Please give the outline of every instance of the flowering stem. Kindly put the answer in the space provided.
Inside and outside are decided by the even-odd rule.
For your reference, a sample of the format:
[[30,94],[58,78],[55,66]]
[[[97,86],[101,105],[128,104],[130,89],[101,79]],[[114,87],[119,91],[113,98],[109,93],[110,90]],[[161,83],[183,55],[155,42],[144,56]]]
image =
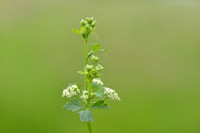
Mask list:
[[89,133],[92,133],[91,122],[90,121],[88,122],[87,123]]
[[[87,47],[88,43],[88,41],[89,40],[85,39],[85,69],[87,64],[88,64],[88,57],[87,59],[88,53],[88,47],[87,49],[88,45]],[[88,97],[88,102],[86,106],[89,107],[91,94],[91,82],[89,83],[89,87],[88,94],[89,92]],[[91,121],[87,122],[87,125],[89,133],[92,133],[91,122],[89,122]],[[85,85],[84,83],[85,87],[85,90],[87,90],[87,75],[85,75],[85,80],[84,78]]]
[[[88,63],[88,58],[87,60],[88,51],[87,53],[88,49],[87,46],[88,42],[86,38],[85,41],[85,68]],[[87,89],[87,76],[86,74],[84,80],[85,84],[84,82],[85,88],[86,91]]]

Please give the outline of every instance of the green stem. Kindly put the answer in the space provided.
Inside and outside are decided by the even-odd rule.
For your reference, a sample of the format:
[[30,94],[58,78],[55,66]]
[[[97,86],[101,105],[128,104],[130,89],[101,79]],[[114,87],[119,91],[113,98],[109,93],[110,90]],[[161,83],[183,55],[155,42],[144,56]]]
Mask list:
[[[87,49],[88,45],[87,47],[88,43],[88,41],[89,40],[85,39],[85,65],[84,63],[86,69],[86,65],[88,64],[88,57],[87,59],[88,53],[88,47]],[[88,91],[89,95],[88,96],[88,100],[87,107],[89,107],[91,95],[91,82],[89,82],[89,87]],[[89,133],[92,133],[91,122],[89,122],[91,121],[87,122],[87,125]],[[87,84],[88,84],[87,80],[87,76],[86,74],[84,79],[85,85],[84,83],[85,87],[85,90],[87,90]]]
[[91,121],[87,122],[87,125],[89,133],[92,133],[91,122],[89,122]]
[[[87,47],[88,42],[86,38],[85,41],[85,65],[84,63],[86,69],[86,65],[88,64],[87,54],[88,56],[88,47],[87,49],[88,45]],[[84,81],[85,83],[84,84],[85,86],[85,90],[87,90],[87,75],[85,75]]]
[[89,82],[89,86],[88,90],[89,88],[88,93],[88,104],[90,104],[91,96],[91,83],[93,82]]

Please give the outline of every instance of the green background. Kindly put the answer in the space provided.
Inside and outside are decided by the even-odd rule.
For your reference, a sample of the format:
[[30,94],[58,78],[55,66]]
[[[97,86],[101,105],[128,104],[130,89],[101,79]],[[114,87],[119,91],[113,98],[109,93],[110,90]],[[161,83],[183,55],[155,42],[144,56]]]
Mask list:
[[87,128],[86,123],[81,123],[78,114],[72,113],[64,109],[63,106],[68,99],[61,97],[62,91],[69,82],[76,82],[83,87],[83,77],[75,72],[83,68],[84,54],[84,41],[81,36],[72,32],[72,29],[81,27],[79,23],[82,18],[93,16],[97,21],[97,29],[94,35],[91,37],[90,42],[96,42],[101,43],[103,48],[107,48],[109,52],[100,54],[101,63],[104,67],[103,75],[102,79],[105,85],[115,89],[119,94],[122,100],[121,102],[113,101],[108,101],[111,106],[111,110],[105,110],[93,111],[95,122],[92,124],[94,133],[200,133],[200,38],[200,2],[196,0],[117,0],[115,1],[103,0],[14,0],[0,0],[0,133],[87,133]]

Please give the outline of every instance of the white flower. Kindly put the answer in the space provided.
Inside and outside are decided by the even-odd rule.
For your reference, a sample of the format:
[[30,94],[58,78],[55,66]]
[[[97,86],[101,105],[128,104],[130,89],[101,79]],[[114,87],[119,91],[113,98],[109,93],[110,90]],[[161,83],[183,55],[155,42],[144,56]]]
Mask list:
[[88,93],[88,91],[84,90],[83,93],[84,95]]
[[88,97],[87,95],[82,95],[81,98],[85,100],[89,98]]
[[67,97],[71,97],[71,95],[68,90],[69,89],[64,89],[63,92],[62,97],[67,96]]
[[76,85],[72,85],[72,88],[78,88],[78,86]]
[[80,89],[77,89],[77,92],[80,93]]
[[94,82],[99,85],[103,85],[103,82],[99,79],[93,79],[92,83],[93,82]]
[[88,91],[85,91],[85,89],[82,93],[81,97],[79,97],[85,100],[88,99]]
[[72,85],[63,90],[63,92],[62,97],[67,96],[65,97],[70,98],[76,95],[78,94],[76,93],[80,93],[80,90],[79,90],[77,85],[73,84],[75,85]]
[[118,95],[115,91],[115,90],[105,87],[104,94],[105,94],[110,98],[113,100],[119,100],[120,102],[120,97]]

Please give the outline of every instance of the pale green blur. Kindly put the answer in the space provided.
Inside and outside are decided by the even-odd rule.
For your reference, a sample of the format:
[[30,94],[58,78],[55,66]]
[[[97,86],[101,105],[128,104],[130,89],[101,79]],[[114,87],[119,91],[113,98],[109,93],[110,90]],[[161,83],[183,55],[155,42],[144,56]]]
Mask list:
[[86,123],[81,123],[78,114],[66,110],[62,107],[66,103],[67,99],[61,97],[62,91],[68,83],[75,82],[83,86],[83,77],[75,72],[83,68],[84,56],[84,41],[81,36],[72,32],[72,29],[80,27],[79,21],[83,18],[93,16],[97,21],[96,32],[91,38],[90,42],[96,42],[101,43],[103,47],[109,50],[107,53],[99,54],[101,63],[104,67],[103,74],[103,80],[105,85],[114,89],[118,92],[122,100],[121,102],[113,101],[109,101],[112,110],[101,110],[93,112],[95,122],[92,124],[94,133],[200,133],[200,89],[200,3],[196,0],[140,0],[117,0],[115,1],[101,0],[8,0],[0,0],[0,133],[87,133],[87,128]]

